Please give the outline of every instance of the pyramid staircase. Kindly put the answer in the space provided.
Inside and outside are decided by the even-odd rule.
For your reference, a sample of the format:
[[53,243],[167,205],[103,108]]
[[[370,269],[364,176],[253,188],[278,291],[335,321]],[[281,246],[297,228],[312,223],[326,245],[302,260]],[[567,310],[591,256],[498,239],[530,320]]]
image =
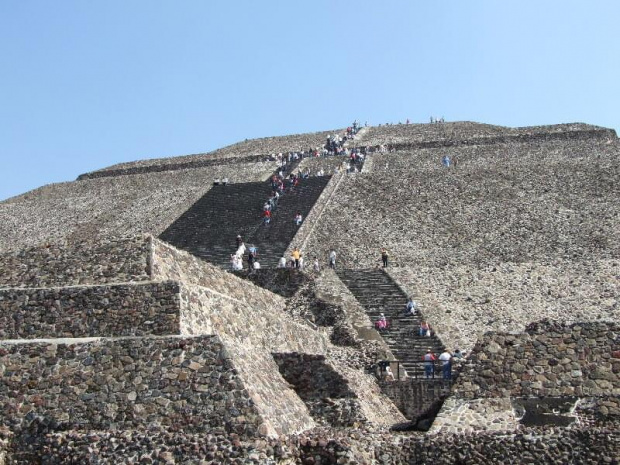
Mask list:
[[414,316],[404,315],[404,311],[407,300],[407,296],[388,274],[381,269],[369,269],[367,270],[338,270],[337,274],[363,307],[373,323],[379,319],[381,312],[391,323],[390,329],[381,332],[383,338],[393,354],[410,377],[422,377],[424,372],[422,361],[424,355],[429,348],[437,355],[444,351],[444,346],[439,338],[434,334],[430,337],[419,335],[418,330],[423,317],[419,312]]
[[284,195],[282,195],[268,225],[263,224],[262,217],[263,206],[271,193],[270,182],[255,182],[214,186],[161,234],[160,238],[176,247],[219,266],[227,268],[230,266],[230,254],[236,250],[235,237],[241,234],[247,246],[257,247],[262,267],[275,267],[299,229],[293,218],[298,211],[306,218],[331,178],[330,176],[302,179],[296,188],[287,187]]

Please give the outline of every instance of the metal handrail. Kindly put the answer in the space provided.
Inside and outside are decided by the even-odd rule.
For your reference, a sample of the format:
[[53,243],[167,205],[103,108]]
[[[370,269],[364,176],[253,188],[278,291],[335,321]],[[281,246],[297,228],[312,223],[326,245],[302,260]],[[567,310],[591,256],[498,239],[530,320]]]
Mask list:
[[[437,360],[433,361],[426,361],[422,360],[418,361],[411,361],[405,362],[409,365],[413,364],[421,366],[419,370],[417,369],[411,372],[403,367],[403,371],[406,375],[405,377],[401,377],[401,365],[404,363],[400,360],[382,360],[377,362],[378,371],[378,375],[380,379],[385,379],[385,367],[389,366],[394,376],[394,380],[399,381],[402,379],[424,379],[433,380],[438,379],[447,382],[452,382],[454,377],[454,363],[451,362],[451,375],[449,378],[445,378],[443,374],[443,369],[444,365],[442,361]],[[431,370],[427,372],[426,368],[430,366]],[[396,369],[393,369],[394,364]]]

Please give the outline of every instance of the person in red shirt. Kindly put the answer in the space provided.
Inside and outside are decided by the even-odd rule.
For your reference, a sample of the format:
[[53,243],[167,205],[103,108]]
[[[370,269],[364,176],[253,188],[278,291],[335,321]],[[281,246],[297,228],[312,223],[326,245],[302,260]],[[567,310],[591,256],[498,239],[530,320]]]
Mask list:
[[433,377],[434,373],[434,363],[436,360],[436,356],[433,354],[431,349],[429,348],[426,353],[423,357],[424,362],[424,366],[425,376],[427,379]]

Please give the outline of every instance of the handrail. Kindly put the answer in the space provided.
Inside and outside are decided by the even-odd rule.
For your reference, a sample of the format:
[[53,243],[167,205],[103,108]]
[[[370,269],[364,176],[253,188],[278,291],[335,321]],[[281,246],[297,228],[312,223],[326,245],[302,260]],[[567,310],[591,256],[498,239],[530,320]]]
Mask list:
[[[425,360],[403,362],[400,360],[381,360],[377,362],[377,367],[379,371],[377,374],[380,379],[387,379],[385,373],[385,367],[389,365],[395,381],[401,381],[401,365],[405,363],[409,365],[419,365],[420,369],[413,370],[411,373],[403,367],[403,370],[405,375],[402,379],[422,379],[433,380],[437,379],[446,382],[452,382],[455,374],[454,372],[455,364],[451,361],[450,375],[447,378],[443,372],[444,363],[438,360],[432,361],[423,361]],[[396,364],[396,371],[392,370],[392,364]],[[426,369],[431,366],[430,370]]]

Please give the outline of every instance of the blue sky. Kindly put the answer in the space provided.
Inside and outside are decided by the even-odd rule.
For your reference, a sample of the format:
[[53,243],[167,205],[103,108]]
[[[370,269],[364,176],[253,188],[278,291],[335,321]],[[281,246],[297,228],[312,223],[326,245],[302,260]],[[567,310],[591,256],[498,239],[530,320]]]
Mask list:
[[0,0],[0,200],[48,183],[72,180],[79,174],[123,161],[203,152],[248,138],[332,129],[348,125],[355,118],[374,124],[401,121],[426,122],[431,114],[451,120],[468,120],[512,126],[581,122],[620,129],[620,26],[620,1],[523,0],[517,1],[323,1],[302,2],[280,1],[93,1]]

